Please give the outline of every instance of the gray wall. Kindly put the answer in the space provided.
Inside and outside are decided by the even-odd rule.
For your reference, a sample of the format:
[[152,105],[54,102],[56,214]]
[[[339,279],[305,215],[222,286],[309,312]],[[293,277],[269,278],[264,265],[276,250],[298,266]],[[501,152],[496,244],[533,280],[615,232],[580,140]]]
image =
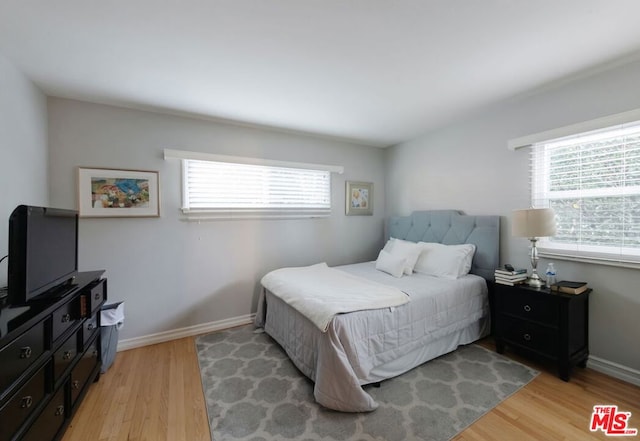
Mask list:
[[[76,166],[90,166],[159,170],[161,174],[162,217],[158,219],[81,219],[81,269],[107,268],[111,300],[127,300],[127,324],[120,336],[128,338],[244,315],[255,309],[256,289],[260,276],[270,269],[285,265],[302,265],[325,260],[332,265],[373,259],[382,243],[383,215],[407,214],[416,209],[457,208],[471,214],[502,214],[502,261],[527,266],[527,240],[509,236],[511,210],[528,206],[528,174],[527,151],[511,152],[505,148],[508,139],[640,107],[640,64],[636,63],[594,76],[573,81],[490,108],[465,120],[385,151],[310,137],[53,98],[49,99],[49,151],[47,147],[47,112],[45,96],[8,61],[0,55],[0,184],[3,191],[0,206],[0,255],[7,254],[7,215],[20,203],[76,208]],[[329,218],[308,220],[187,222],[180,220],[179,163],[162,160],[162,149],[171,148],[309,162],[344,164],[346,174],[333,177],[334,214]],[[588,280],[594,291],[591,302],[591,354],[640,371],[640,353],[634,349],[640,336],[640,299],[636,282],[638,270],[558,261],[560,278]],[[343,212],[345,179],[375,182],[375,213],[373,217],[344,217]],[[6,261],[0,265],[0,285],[6,282]]]
[[[528,150],[509,151],[506,146],[509,139],[633,109],[640,108],[640,89],[637,84],[640,73],[640,62],[552,87],[484,110],[460,122],[427,134],[417,139],[389,149],[386,170],[387,215],[405,215],[414,210],[454,208],[472,214],[497,214],[502,216],[501,262],[530,267],[527,257],[529,243],[526,239],[510,237],[510,219],[512,210],[529,206]],[[588,281],[594,290],[590,303],[590,347],[592,355],[640,371],[640,352],[637,348],[640,337],[640,294],[638,286],[640,271],[592,264],[555,261],[560,279]],[[548,261],[541,259],[539,266],[543,271]]]
[[[161,198],[161,217],[145,219],[80,219],[80,269],[106,269],[109,286],[109,301],[125,300],[125,325],[119,337],[126,339],[242,316],[255,311],[259,279],[269,270],[284,266],[299,266],[325,261],[330,265],[342,264],[375,259],[383,241],[384,197],[384,150],[289,133],[257,129],[177,116],[172,116],[63,99],[49,98],[49,128],[51,205],[76,208],[76,183],[78,166],[156,170],[160,172]],[[181,202],[180,161],[161,159],[165,148],[303,162],[343,165],[346,173],[332,176],[332,216],[321,219],[206,221],[185,222],[179,209]],[[374,216],[344,216],[345,179],[374,182]]]
[[[48,205],[47,136],[47,120],[46,97],[38,88],[11,64],[7,59],[0,55],[0,190],[3,194],[0,198],[0,258],[8,253],[8,218],[13,209],[19,204],[40,205]],[[0,286],[6,285],[7,275],[7,259],[0,264]]]

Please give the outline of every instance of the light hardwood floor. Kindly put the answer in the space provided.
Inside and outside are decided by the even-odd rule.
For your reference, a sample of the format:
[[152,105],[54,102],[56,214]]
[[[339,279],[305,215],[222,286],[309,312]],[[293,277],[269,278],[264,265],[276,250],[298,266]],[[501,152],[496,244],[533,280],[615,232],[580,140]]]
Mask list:
[[[63,441],[142,441],[210,441],[209,429],[195,350],[194,337],[177,340],[118,353],[114,364],[98,383],[93,384],[66,432]],[[508,352],[508,356],[540,370],[541,374],[523,388],[485,415],[456,437],[455,441],[506,440],[586,440],[609,439],[601,431],[590,432],[589,425],[592,409],[595,404],[616,404],[621,411],[633,412],[629,422],[631,427],[640,429],[640,388],[588,369],[575,369],[570,382],[566,383],[556,377],[552,366],[536,364]],[[489,348],[495,348],[489,338],[480,343]],[[640,440],[640,435],[633,437],[615,438]]]

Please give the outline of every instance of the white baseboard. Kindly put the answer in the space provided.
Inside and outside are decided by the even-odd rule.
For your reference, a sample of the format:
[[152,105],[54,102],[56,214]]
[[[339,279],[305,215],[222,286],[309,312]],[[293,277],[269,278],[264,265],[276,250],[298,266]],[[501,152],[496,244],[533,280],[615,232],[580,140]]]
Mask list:
[[232,318],[206,323],[188,327],[171,330],[139,337],[121,340],[118,343],[117,351],[121,351],[168,341],[191,336],[217,331],[237,326],[253,323],[256,313]]
[[621,380],[640,386],[640,371],[600,358],[592,356],[589,356],[588,363],[588,367],[600,372]]

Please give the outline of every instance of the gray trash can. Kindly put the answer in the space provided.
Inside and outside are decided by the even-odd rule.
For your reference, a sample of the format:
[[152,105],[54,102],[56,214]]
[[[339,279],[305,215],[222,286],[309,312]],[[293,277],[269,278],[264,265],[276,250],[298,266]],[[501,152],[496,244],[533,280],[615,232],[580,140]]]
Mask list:
[[101,373],[105,373],[114,362],[117,350],[118,338],[118,331],[123,326],[124,318],[124,302],[120,302],[108,305],[104,305],[101,309],[101,352],[102,362]]

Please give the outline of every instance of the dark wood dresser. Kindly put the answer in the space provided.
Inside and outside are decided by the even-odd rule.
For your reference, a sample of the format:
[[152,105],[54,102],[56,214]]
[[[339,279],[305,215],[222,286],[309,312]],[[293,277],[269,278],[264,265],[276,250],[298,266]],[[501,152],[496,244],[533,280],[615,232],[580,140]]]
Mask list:
[[553,292],[546,288],[533,288],[526,285],[507,286],[496,283],[494,288],[495,302],[495,337],[497,353],[504,353],[505,347],[510,346],[530,355],[542,357],[554,361],[557,365],[559,377],[565,381],[569,381],[571,369],[575,364],[585,368],[589,353],[588,344],[588,301],[591,290],[576,295]]
[[101,365],[100,328],[100,307],[107,299],[107,280],[101,277],[104,271],[79,272],[74,284],[64,294],[30,302],[23,306],[5,306],[0,311],[0,441],[20,440],[39,441],[56,440],[60,438],[92,382],[98,380]]

